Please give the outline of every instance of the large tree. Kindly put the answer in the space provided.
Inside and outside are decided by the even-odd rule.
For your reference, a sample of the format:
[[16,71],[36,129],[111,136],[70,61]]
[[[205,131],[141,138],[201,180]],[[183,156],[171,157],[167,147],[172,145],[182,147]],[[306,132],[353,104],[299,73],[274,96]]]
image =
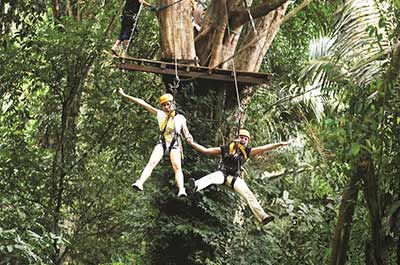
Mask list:
[[[192,20],[193,3],[188,0],[179,1],[171,0],[161,0],[156,4],[159,8],[157,15],[160,27],[161,45],[161,60],[173,60],[198,63],[202,66],[257,72],[259,71],[263,60],[279,28],[288,6],[288,2],[284,0],[265,1],[239,0],[230,1],[212,0],[208,2],[206,10],[203,14],[201,30],[194,35]],[[229,90],[224,99],[226,107],[233,107],[235,100],[235,94],[230,85],[223,83],[218,83],[218,88],[224,87]],[[245,87],[240,87],[240,95],[250,91]],[[247,28],[244,32],[243,29],[247,24]]]

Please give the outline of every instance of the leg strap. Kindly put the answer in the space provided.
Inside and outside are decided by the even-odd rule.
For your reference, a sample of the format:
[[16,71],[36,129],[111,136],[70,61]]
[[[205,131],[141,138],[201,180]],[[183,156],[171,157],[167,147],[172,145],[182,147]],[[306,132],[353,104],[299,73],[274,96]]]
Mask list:
[[[231,188],[234,189],[234,185],[238,177],[239,176],[235,175],[233,177],[232,175],[232,180],[230,184]],[[228,174],[226,174],[226,173],[222,171],[222,172],[224,176],[224,184],[226,184],[227,180]]]

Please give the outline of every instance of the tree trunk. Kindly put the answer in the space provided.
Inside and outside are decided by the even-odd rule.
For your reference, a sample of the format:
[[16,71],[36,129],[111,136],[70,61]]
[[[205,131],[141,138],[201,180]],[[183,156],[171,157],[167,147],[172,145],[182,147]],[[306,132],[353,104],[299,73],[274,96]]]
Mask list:
[[[242,26],[250,21],[249,14],[242,0],[233,0],[229,2],[225,1],[212,1],[205,16],[203,25],[199,34],[196,38],[196,49],[201,65],[216,67],[216,66],[227,69],[233,67],[229,61],[224,62],[235,53],[240,35]],[[254,19],[262,17],[278,9],[283,3],[285,7],[281,11],[283,14],[286,9],[287,5],[284,0],[270,1],[254,6],[249,9]],[[267,20],[263,25],[264,28],[259,28],[263,33],[267,30],[274,30],[274,26],[267,23],[272,20]],[[243,61],[251,65],[257,62],[250,60]],[[272,42],[275,32],[271,34],[270,42]],[[264,56],[269,47],[264,48]],[[252,3],[251,0],[247,3],[249,7]],[[278,22],[281,19],[277,18]]]
[[371,228],[371,241],[367,243],[366,264],[371,265],[381,265],[386,264],[384,261],[384,237],[382,229],[382,225],[381,221],[382,217],[380,206],[380,202],[378,194],[378,180],[375,171],[372,159],[368,154],[359,164],[358,167],[359,167],[358,171],[360,172],[364,179],[365,184],[364,187],[364,195],[369,213],[369,219]]
[[252,29],[248,32],[244,38],[243,43],[245,44],[249,43],[253,40],[258,38],[258,36],[265,35],[264,37],[260,37],[257,42],[238,55],[235,60],[235,64],[238,70],[254,72],[258,72],[260,68],[265,55],[270,47],[275,37],[278,32],[284,15],[288,7],[288,3],[286,3],[281,6],[264,17],[258,19],[255,26],[257,33]]
[[196,56],[194,45],[194,38],[193,27],[191,19],[192,10],[189,1],[182,1],[176,4],[176,0],[162,0],[158,3],[161,8],[157,15],[160,27],[161,47],[162,50],[161,55],[161,59],[194,60]]
[[61,17],[62,8],[61,4],[61,0],[54,0],[53,3],[53,14],[56,20],[59,20]]
[[332,251],[329,263],[329,265],[344,265],[346,261],[346,256],[348,243],[355,206],[357,201],[358,189],[357,184],[361,176],[356,171],[351,177],[347,188],[343,193],[341,200],[341,204],[339,208],[339,213],[335,229],[331,241],[331,247]]

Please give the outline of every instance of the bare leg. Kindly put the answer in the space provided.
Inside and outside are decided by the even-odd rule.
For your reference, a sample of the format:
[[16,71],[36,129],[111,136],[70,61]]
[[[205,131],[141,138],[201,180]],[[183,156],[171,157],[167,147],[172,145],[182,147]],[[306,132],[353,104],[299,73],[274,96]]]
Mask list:
[[125,56],[127,56],[127,52],[129,52],[127,50],[129,42],[129,40],[123,40],[123,44],[122,42],[123,46],[123,51],[122,55]]
[[163,147],[159,144],[157,144],[154,148],[149,160],[146,166],[142,172],[141,177],[133,184],[141,190],[143,190],[143,185],[145,181],[149,178],[154,168],[155,168],[162,158],[163,154]]
[[181,154],[179,149],[172,149],[170,152],[170,160],[175,174],[175,178],[176,184],[179,190],[178,195],[179,196],[186,196],[186,194],[184,186],[184,178],[181,165]]
[[113,51],[118,54],[119,50],[120,50],[121,40],[117,39],[114,44],[112,48]]

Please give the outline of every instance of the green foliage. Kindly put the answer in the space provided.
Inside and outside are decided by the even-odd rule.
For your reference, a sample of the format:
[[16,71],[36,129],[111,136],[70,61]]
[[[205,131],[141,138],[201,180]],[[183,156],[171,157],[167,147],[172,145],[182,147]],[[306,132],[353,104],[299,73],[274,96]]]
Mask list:
[[[145,109],[121,100],[116,91],[120,86],[129,94],[141,98],[155,106],[162,89],[162,79],[152,74],[123,72],[114,67],[115,61],[103,51],[110,48],[119,29],[120,1],[105,1],[103,6],[97,1],[84,1],[80,7],[81,19],[63,13],[59,19],[54,19],[48,1],[16,3],[7,1],[12,4],[2,25],[4,32],[0,54],[0,206],[0,264],[11,264],[149,264],[327,264],[330,253],[329,245],[341,194],[357,162],[367,153],[372,157],[379,180],[379,193],[383,231],[392,244],[398,237],[395,218],[399,208],[395,192],[398,187],[400,136],[398,83],[386,84],[382,74],[389,60],[383,52],[398,30],[398,16],[389,16],[373,25],[363,27],[361,44],[369,44],[360,51],[381,56],[365,80],[362,72],[367,69],[364,56],[330,57],[319,59],[307,50],[308,43],[320,35],[327,35],[335,4],[315,0],[303,11],[283,25],[266,59],[263,70],[277,74],[270,88],[258,88],[247,109],[246,126],[252,133],[252,145],[256,146],[293,138],[295,143],[290,147],[275,150],[248,162],[245,169],[246,181],[264,208],[276,215],[276,222],[265,227],[260,225],[240,197],[224,186],[211,187],[186,199],[177,199],[172,167],[167,159],[154,170],[142,193],[134,193],[129,186],[140,174],[158,138],[157,122]],[[223,92],[212,89],[213,83],[196,83],[184,85],[177,95],[178,109],[188,118],[189,127],[197,142],[207,146],[217,146],[226,142],[236,123],[233,113],[221,113]],[[157,58],[159,52],[158,27],[154,14],[144,10],[139,23],[139,33],[129,51],[138,57]],[[363,242],[369,241],[369,210],[358,206],[354,215],[349,254],[353,258],[350,264],[361,264],[365,260]],[[215,170],[219,158],[201,156],[185,144],[184,175],[197,179]],[[309,80],[305,78],[294,86],[309,55],[318,64],[302,73],[327,81],[317,100],[300,89]],[[355,43],[332,44],[326,41],[324,52],[345,51]],[[388,263],[396,259],[392,245],[388,245]],[[365,198],[360,195],[357,205],[363,205]],[[234,217],[242,217],[242,223],[234,223]],[[330,101],[332,95],[337,102]]]
[[52,234],[53,233],[41,235],[29,230],[19,234],[15,229],[5,230],[0,227],[0,256],[2,264],[47,264],[51,262],[50,256],[47,254],[54,251],[54,244],[55,242],[57,247],[67,243],[62,237]]

